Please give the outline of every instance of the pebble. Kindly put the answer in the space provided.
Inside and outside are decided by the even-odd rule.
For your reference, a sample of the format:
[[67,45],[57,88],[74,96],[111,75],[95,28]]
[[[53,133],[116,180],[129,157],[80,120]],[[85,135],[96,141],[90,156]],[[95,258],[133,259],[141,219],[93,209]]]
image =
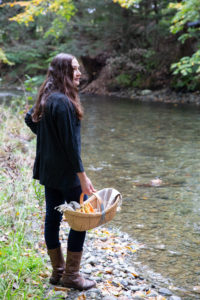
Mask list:
[[104,242],[105,242],[109,239],[106,237],[101,237],[100,240]]
[[154,292],[150,292],[147,296],[148,298],[153,297],[157,297],[158,295],[155,291]]
[[84,273],[87,274],[91,274],[92,270],[91,272],[91,269],[84,269]]
[[88,258],[86,262],[89,264],[93,265],[93,266],[97,263],[97,259],[95,257],[91,257],[89,258]]
[[140,290],[140,288],[137,284],[136,286],[130,286],[130,289],[135,292]]
[[123,286],[127,287],[125,286],[128,286],[128,282],[125,280],[121,280],[120,282]]
[[169,290],[165,288],[160,288],[159,291],[160,294],[167,296],[171,296],[172,294],[173,293]]
[[[96,230],[89,231],[86,238],[83,256],[81,263],[81,268],[80,272],[85,276],[97,282],[96,288],[82,292],[74,289],[70,289],[67,291],[66,300],[77,300],[81,299],[94,300],[142,300],[147,299],[162,300],[164,295],[167,300],[180,300],[180,298],[172,294],[172,292],[164,287],[159,289],[149,282],[136,270],[137,266],[132,264],[132,257],[136,254],[130,251],[130,247],[135,250],[139,250],[140,246],[134,242],[126,235],[124,239],[123,233],[119,233],[119,231],[114,229],[102,228],[101,227]],[[66,231],[66,223],[62,224]],[[47,294],[45,299],[50,300]]]

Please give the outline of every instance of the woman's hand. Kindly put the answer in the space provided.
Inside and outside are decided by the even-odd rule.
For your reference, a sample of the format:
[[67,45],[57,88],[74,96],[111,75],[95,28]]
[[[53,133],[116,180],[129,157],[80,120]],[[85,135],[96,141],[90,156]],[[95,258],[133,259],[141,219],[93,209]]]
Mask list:
[[87,176],[85,172],[81,172],[76,174],[78,175],[80,181],[81,187],[83,193],[89,195],[95,192],[96,192],[96,191],[93,186],[91,181]]

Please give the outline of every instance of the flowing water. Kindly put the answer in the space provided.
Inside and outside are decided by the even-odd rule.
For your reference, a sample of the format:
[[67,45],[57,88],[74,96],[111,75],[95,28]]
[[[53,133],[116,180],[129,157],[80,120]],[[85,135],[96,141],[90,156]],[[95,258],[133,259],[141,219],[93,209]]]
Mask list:
[[[117,214],[111,225],[119,227],[122,231],[127,232],[135,239],[144,244],[144,247],[135,254],[135,261],[140,262],[145,275],[171,289],[185,299],[200,299],[200,295],[192,292],[194,286],[200,285],[200,255],[199,251],[200,243],[200,114],[198,108],[182,107],[171,105],[162,105],[134,103],[129,100],[91,96],[82,97],[85,110],[85,117],[82,128],[83,158],[87,172],[98,189],[106,187],[113,187],[119,190],[123,196],[123,204],[121,212]],[[157,178],[163,181],[159,187],[152,187],[150,181]]]
[[[184,299],[200,299],[200,294],[193,293],[193,287],[200,285],[200,189],[200,113],[197,107],[166,105],[136,103],[127,99],[120,99],[95,96],[82,96],[83,103],[85,110],[85,117],[82,123],[82,156],[86,171],[97,189],[108,187],[113,187],[120,191],[123,197],[122,211],[116,215],[114,219],[109,225],[115,226],[128,233],[136,240],[144,245],[138,252],[134,254],[133,260],[147,277],[161,286],[170,287],[175,294],[179,295]],[[158,178],[162,181],[160,186],[152,186],[150,181]]]

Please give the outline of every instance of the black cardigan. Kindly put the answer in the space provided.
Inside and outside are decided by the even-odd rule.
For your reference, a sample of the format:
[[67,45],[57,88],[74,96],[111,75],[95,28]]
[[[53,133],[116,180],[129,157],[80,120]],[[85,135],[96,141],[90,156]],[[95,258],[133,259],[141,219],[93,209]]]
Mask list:
[[81,154],[80,120],[78,119],[73,105],[65,95],[61,93],[55,92],[48,97],[45,107],[44,113],[41,120],[36,123],[32,121],[31,115],[33,111],[33,107],[25,116],[25,122],[37,136],[36,156],[33,171],[33,178],[39,180],[41,184],[54,188],[63,189],[68,189],[80,185],[79,179],[76,173],[79,172],[83,172],[84,170],[80,154]]

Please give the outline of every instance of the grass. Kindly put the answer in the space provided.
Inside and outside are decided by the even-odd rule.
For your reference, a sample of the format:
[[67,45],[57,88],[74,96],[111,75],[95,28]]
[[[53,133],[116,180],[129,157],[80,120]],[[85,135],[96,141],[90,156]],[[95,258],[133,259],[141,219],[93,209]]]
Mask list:
[[0,237],[0,299],[10,300],[11,299],[45,299],[44,294],[49,273],[46,264],[46,251],[42,231],[44,213],[43,212],[43,204],[44,198],[43,193],[43,188],[36,182],[32,181],[32,169],[34,154],[35,139],[29,129],[25,127],[23,112],[18,109],[17,111],[1,106],[0,109],[0,207],[0,226],[1,230]]

